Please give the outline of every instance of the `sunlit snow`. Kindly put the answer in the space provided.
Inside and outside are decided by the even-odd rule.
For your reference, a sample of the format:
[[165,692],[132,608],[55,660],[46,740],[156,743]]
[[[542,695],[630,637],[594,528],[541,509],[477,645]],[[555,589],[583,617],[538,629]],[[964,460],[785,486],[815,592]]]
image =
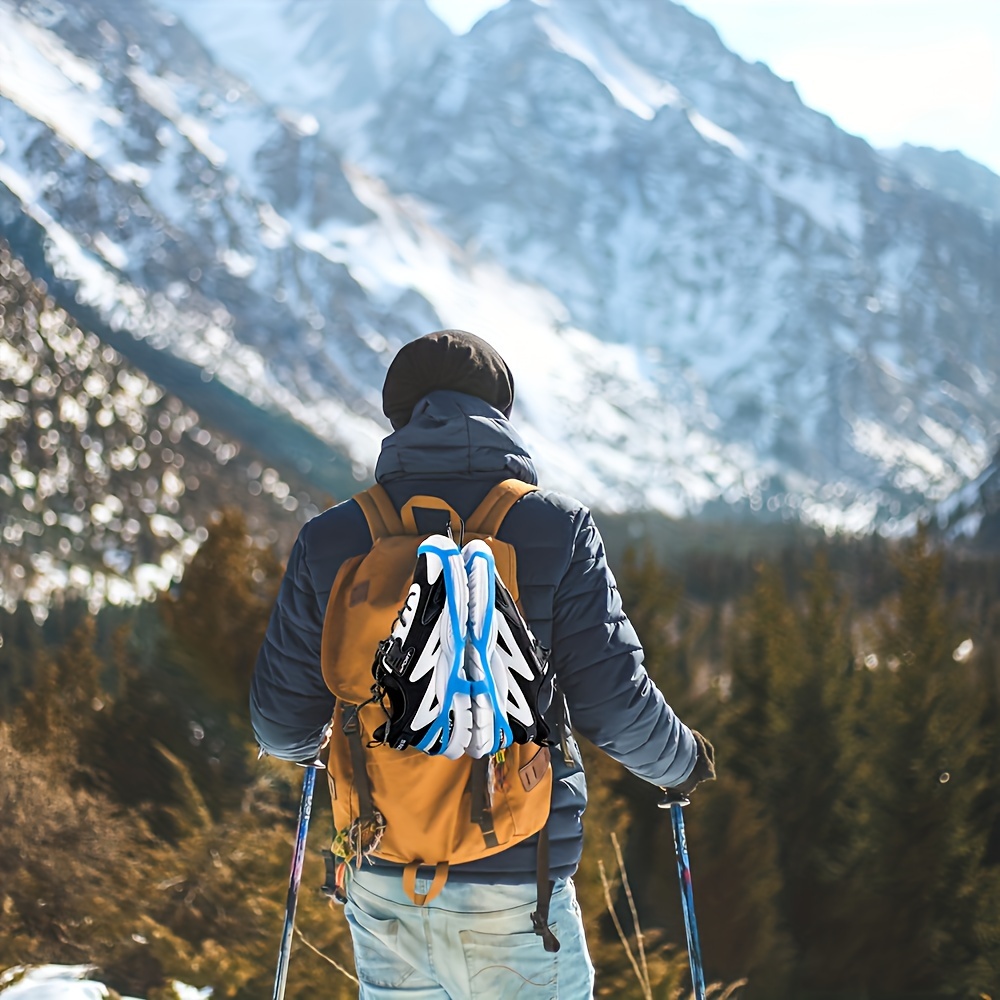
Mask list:
[[7,7],[0,5],[0,95],[45,123],[62,139],[91,158],[104,161],[109,169],[118,170],[125,177],[133,174],[122,157],[117,155],[112,131],[122,123],[122,112],[101,98],[102,78],[95,68],[69,51],[56,35],[32,23]]
[[575,31],[567,30],[547,15],[538,15],[535,20],[545,33],[556,50],[562,52],[585,65],[605,87],[620,106],[645,120],[651,120],[662,106],[679,104],[680,96],[673,86],[657,79],[627,58],[608,37],[589,32],[584,21],[574,24]]
[[[672,515],[692,514],[719,498],[836,530],[905,530],[915,512],[899,517],[899,495],[934,501],[951,496],[986,467],[999,428],[961,415],[993,396],[995,377],[985,366],[956,358],[948,383],[920,368],[899,328],[921,255],[901,236],[870,256],[862,245],[875,220],[856,178],[819,155],[835,128],[782,89],[780,107],[798,144],[775,143],[752,121],[764,75],[719,47],[678,55],[684,31],[668,32],[651,44],[622,4],[602,7],[604,21],[572,1],[541,4],[526,17],[542,60],[575,61],[573,78],[599,98],[587,129],[590,152],[602,156],[628,139],[640,162],[607,161],[619,182],[603,193],[596,171],[572,189],[602,210],[581,213],[570,240],[599,250],[592,258],[570,259],[577,248],[539,235],[532,207],[520,221],[505,202],[477,206],[475,237],[463,246],[447,238],[439,207],[394,191],[360,166],[319,210],[314,156],[340,185],[339,153],[323,143],[324,103],[341,79],[298,58],[312,33],[337,27],[318,4],[291,28],[287,4],[253,3],[253,17],[234,19],[211,4],[170,3],[207,44],[277,103],[268,108],[247,84],[212,66],[213,84],[190,82],[181,66],[158,75],[140,48],[115,80],[69,50],[57,35],[0,0],[0,183],[46,233],[46,261],[110,327],[186,360],[259,407],[294,418],[349,459],[359,480],[368,476],[386,426],[379,416],[378,384],[399,341],[437,323],[472,329],[494,341],[518,374],[516,418],[548,481],[608,509],[656,508]],[[892,498],[844,475],[821,483],[784,460],[774,446],[779,422],[795,423],[798,444],[824,458],[829,417],[815,401],[831,397],[831,379],[846,366],[863,366],[885,398],[837,414],[851,462],[884,472]],[[127,205],[147,223],[123,227],[113,213],[92,228],[61,216],[57,199],[65,182],[31,152],[51,143],[89,158],[86,200]],[[471,186],[496,164],[496,148],[480,138],[447,162],[448,177]],[[439,113],[459,117],[476,93],[472,71],[453,72],[432,98]],[[517,143],[533,112],[530,95],[514,87],[509,96],[510,122],[496,120],[500,140]],[[282,304],[280,335],[257,329],[237,309],[242,292],[252,301]],[[389,20],[377,24],[367,54],[378,77],[394,52]],[[127,443],[108,455],[87,454],[88,469],[130,465],[141,458]],[[155,291],[146,287],[146,262],[176,239],[175,257],[156,258],[169,275]],[[14,462],[0,489],[9,496],[37,473]],[[206,300],[209,276],[232,290],[226,306]],[[157,522],[181,566],[187,552],[166,521]],[[65,422],[86,419],[76,400],[54,402]],[[47,470],[30,489],[43,496],[65,471]],[[141,120],[151,151],[144,157],[133,152],[134,128]],[[698,74],[705,53],[719,55],[718,80]],[[280,64],[284,83],[302,98],[291,102],[269,77]],[[101,427],[129,416],[108,407],[93,417]],[[343,114],[363,121],[374,105],[360,100]],[[0,425],[19,416],[17,401],[2,402]],[[85,587],[117,596],[119,587],[90,577]],[[677,142],[687,165],[660,164]],[[118,87],[127,91],[138,109],[118,110]],[[207,255],[193,268],[182,255],[203,246]],[[153,581],[167,565],[130,570]],[[167,475],[161,493],[176,496],[180,482]],[[2,353],[0,363],[13,371],[24,362]],[[799,296],[804,280],[814,285],[813,300]],[[702,188],[700,171],[717,179],[714,188]],[[767,251],[756,252],[765,226]]]
[[[94,971],[90,965],[47,965],[32,967],[15,967],[0,973],[0,992],[5,1000],[107,1000],[111,995],[106,985],[86,978]],[[209,1000],[214,994],[210,988],[199,989],[176,981],[171,984],[178,1000]],[[120,1000],[140,1000],[133,997],[123,996]]]

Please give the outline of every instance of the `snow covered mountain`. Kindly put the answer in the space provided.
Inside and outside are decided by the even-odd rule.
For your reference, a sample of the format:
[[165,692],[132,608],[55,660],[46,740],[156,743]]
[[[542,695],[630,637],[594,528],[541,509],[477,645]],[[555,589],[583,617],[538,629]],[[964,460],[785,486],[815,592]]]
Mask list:
[[1000,453],[990,465],[975,479],[944,501],[936,510],[936,518],[939,526],[944,529],[946,537],[952,539],[973,540],[977,548],[1000,549]]
[[675,516],[738,504],[830,528],[902,530],[925,505],[943,500],[983,473],[1000,437],[997,222],[920,186],[903,170],[801,103],[790,84],[726,51],[710,25],[666,0],[511,0],[462,37],[452,37],[417,0],[328,5],[278,0],[241,19],[219,15],[225,5],[189,0],[0,0],[0,231],[60,298],[169,390],[177,358],[205,374],[183,385],[191,406],[224,390],[253,407],[255,428],[277,415],[300,425],[299,468],[313,476],[336,469],[336,492],[367,476],[386,426],[378,404],[382,375],[399,343],[435,328],[458,325],[489,337],[509,360],[519,385],[515,415],[547,481],[608,510],[655,509]]
[[905,144],[883,152],[923,187],[936,191],[950,200],[964,204],[975,211],[989,214],[993,220],[1000,218],[1000,178],[986,167],[955,150],[941,151],[932,148]]
[[401,78],[422,74],[452,33],[421,1],[389,0],[319,3],[308,0],[240,0],[241,17],[234,17],[231,4],[196,0],[159,0],[158,7],[174,12],[194,32],[219,64],[230,69],[273,105],[312,115],[328,141],[342,149],[363,138],[365,125],[380,111],[380,97]]
[[727,52],[711,27],[676,4],[627,0],[512,0],[443,52],[424,79],[400,84],[373,125],[372,152],[389,184],[434,203],[444,228],[525,281],[536,281],[558,296],[573,323],[615,343],[632,346],[652,370],[681,374],[718,420],[716,438],[746,448],[772,475],[772,488],[832,502],[851,524],[912,505],[914,496],[946,496],[987,464],[998,434],[1000,341],[996,334],[1000,271],[996,223],[919,187],[861,141],[801,104],[791,85]]
[[53,596],[82,598],[94,610],[104,604],[134,603],[169,587],[207,536],[213,514],[226,505],[245,509],[248,529],[263,541],[289,547],[301,524],[325,505],[323,497],[309,495],[294,472],[290,483],[279,473],[131,365],[107,343],[78,327],[50,298],[0,240],[0,532],[0,610],[11,612],[24,601],[38,620],[45,619]]

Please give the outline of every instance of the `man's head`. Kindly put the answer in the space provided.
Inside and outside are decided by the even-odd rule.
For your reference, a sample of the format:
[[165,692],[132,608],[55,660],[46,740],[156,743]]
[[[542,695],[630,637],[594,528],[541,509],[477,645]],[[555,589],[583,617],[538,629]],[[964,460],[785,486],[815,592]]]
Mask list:
[[509,417],[514,397],[513,377],[505,361],[489,344],[472,334],[458,330],[446,330],[432,333],[404,345],[390,364],[383,388],[383,411],[396,431],[408,423],[417,402],[434,390],[451,390],[479,397]]

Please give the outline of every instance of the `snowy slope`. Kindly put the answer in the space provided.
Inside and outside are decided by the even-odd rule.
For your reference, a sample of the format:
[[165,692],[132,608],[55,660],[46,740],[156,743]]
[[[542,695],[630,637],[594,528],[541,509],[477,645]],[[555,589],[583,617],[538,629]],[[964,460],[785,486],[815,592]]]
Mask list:
[[[86,978],[94,971],[88,966],[47,965],[34,967],[16,967],[0,973],[0,992],[5,1000],[105,1000],[112,995],[103,984]],[[212,989],[197,989],[175,981],[172,985],[178,1000],[208,1000],[212,995]],[[137,1000],[137,998],[123,997],[120,1000]]]
[[511,0],[443,52],[423,80],[408,79],[387,99],[371,145],[379,168],[394,187],[416,193],[437,207],[443,227],[525,280],[540,282],[568,307],[570,321],[610,341],[635,345],[704,392],[722,439],[745,446],[767,467],[777,466],[787,492],[813,494],[823,520],[847,509],[849,524],[912,509],[915,496],[944,498],[984,467],[997,440],[1000,399],[994,388],[1000,362],[995,310],[1000,277],[994,224],[919,187],[863,143],[800,103],[791,85],[725,51],[711,27],[674,4],[609,0]]
[[953,539],[977,539],[993,548],[1000,546],[1000,453],[987,468],[976,478],[939,505],[935,512],[938,525],[945,529],[947,536]]
[[988,168],[954,150],[942,151],[931,148],[904,144],[893,149],[883,150],[884,154],[897,164],[921,186],[935,191],[980,213],[988,213],[992,220],[1000,219],[1000,178]]
[[[417,203],[395,197],[361,170],[340,175],[339,216],[315,216],[298,203],[263,201],[274,189],[250,143],[278,128],[250,94],[228,101],[240,84],[222,79],[223,98],[206,89],[211,70],[194,59],[191,75],[201,81],[200,99],[183,104],[187,85],[169,75],[164,82],[146,66],[141,52],[114,79],[114,60],[102,51],[103,77],[56,35],[46,29],[1,4],[9,57],[0,88],[22,102],[5,109],[0,137],[5,143],[0,182],[47,234],[46,259],[57,275],[113,326],[186,359],[257,404],[289,413],[351,458],[361,479],[371,467],[384,426],[378,410],[378,390],[391,353],[407,337],[444,325],[470,325],[497,340],[519,371],[519,416],[550,480],[610,509],[651,505],[677,514],[730,488],[742,496],[754,486],[753,459],[711,439],[709,415],[699,413],[697,398],[684,407],[661,403],[659,391],[631,349],[605,354],[601,343],[582,330],[563,329],[566,310],[551,295],[477,262],[438,232]],[[120,127],[106,136],[101,123],[115,111],[102,96],[110,81],[129,92],[134,126],[153,134],[155,146],[132,164],[143,182],[122,191],[119,176],[130,131]],[[64,152],[63,174],[86,173],[89,181],[67,205],[65,181],[42,171],[34,156],[38,138],[51,135]],[[599,392],[603,398],[588,411],[593,433],[585,450],[576,446],[580,404]],[[643,422],[655,409],[662,424],[650,435]],[[538,366],[538,338],[548,343],[546,366]],[[192,185],[181,162],[193,160],[199,171]],[[312,139],[285,130],[293,149]],[[105,206],[138,205],[109,219]],[[73,83],[91,67],[90,90]],[[28,94],[55,95],[48,105]],[[81,122],[90,122],[84,136],[72,130]],[[78,16],[96,18],[97,6]],[[637,399],[648,407],[636,418]]]
[[[98,311],[112,326],[193,363],[255,403],[293,416],[347,453],[367,454],[378,442],[378,400],[369,387],[384,373],[386,359],[366,345],[357,332],[377,328],[398,342],[422,331],[433,315],[417,301],[411,307],[386,314],[372,306],[342,265],[298,245],[294,236],[321,221],[328,233],[351,226],[367,216],[338,171],[320,185],[298,186],[295,173],[308,173],[311,158],[335,158],[295,122],[263,106],[236,81],[219,74],[182,29],[162,23],[140,3],[128,8],[126,28],[151,40],[144,50],[101,17],[119,12],[118,5],[78,4],[46,29],[5,2],[0,5],[0,194],[10,226],[20,208],[47,232],[46,257],[56,275],[76,287],[76,299]],[[349,333],[346,337],[323,337],[327,322]],[[166,69],[166,63],[186,65],[185,79]],[[105,32],[87,31],[98,22]]]
[[80,598],[95,612],[102,604],[133,604],[151,598],[180,578],[186,563],[206,538],[215,511],[236,504],[246,512],[248,529],[265,541],[288,547],[303,522],[319,511],[314,498],[304,491],[298,476],[289,483],[246,445],[220,434],[215,426],[127,362],[109,344],[77,326],[34,282],[24,266],[0,244],[0,572],[0,609],[10,612],[20,603],[27,604],[38,621],[44,620],[53,598]]
[[327,142],[339,149],[350,148],[363,138],[363,126],[379,111],[379,97],[401,76],[423,71],[450,35],[448,28],[421,2],[410,0],[380,0],[376,3],[317,3],[306,0],[241,0],[241,17],[233,17],[230,5],[196,0],[161,0],[159,6],[174,13],[202,40],[218,63],[231,69],[268,102],[311,117]]
[[386,427],[378,401],[384,369],[400,342],[443,325],[472,329],[492,339],[511,362],[519,385],[515,417],[538,456],[545,481],[610,510],[649,508],[675,515],[737,504],[829,528],[903,530],[920,510],[955,493],[984,470],[1000,436],[1000,341],[993,335],[999,272],[994,222],[923,189],[862,142],[802,105],[791,85],[727,52],[710,26],[668,0],[512,0],[462,37],[449,37],[421,2],[316,7],[289,0],[267,4],[267,17],[223,18],[216,3],[83,0],[71,6],[0,0],[0,228],[32,243],[24,218],[46,234],[43,248],[26,246],[108,326],[199,366],[207,379],[304,425],[365,478]]

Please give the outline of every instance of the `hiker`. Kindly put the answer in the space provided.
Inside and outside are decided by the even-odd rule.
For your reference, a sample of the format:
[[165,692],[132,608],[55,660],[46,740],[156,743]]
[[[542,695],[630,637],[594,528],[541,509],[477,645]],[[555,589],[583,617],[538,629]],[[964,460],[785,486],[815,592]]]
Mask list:
[[[580,860],[587,784],[571,726],[635,774],[660,788],[686,793],[715,774],[712,744],[682,724],[646,673],[640,641],[624,612],[597,527],[585,505],[538,487],[532,460],[509,419],[514,399],[514,378],[498,351],[471,333],[446,329],[404,344],[387,370],[382,407],[392,426],[377,462],[375,490],[338,504],[305,524],[293,548],[254,674],[250,701],[253,727],[263,753],[307,764],[331,738],[330,766],[341,880],[363,999],[377,1000],[400,991],[417,998],[534,996],[591,997],[594,977],[572,879]],[[403,552],[402,591],[389,587],[392,612],[372,626],[380,569],[392,566],[393,552]],[[348,660],[355,663],[352,687],[343,680]],[[457,837],[455,851],[439,846],[441,837]]]

